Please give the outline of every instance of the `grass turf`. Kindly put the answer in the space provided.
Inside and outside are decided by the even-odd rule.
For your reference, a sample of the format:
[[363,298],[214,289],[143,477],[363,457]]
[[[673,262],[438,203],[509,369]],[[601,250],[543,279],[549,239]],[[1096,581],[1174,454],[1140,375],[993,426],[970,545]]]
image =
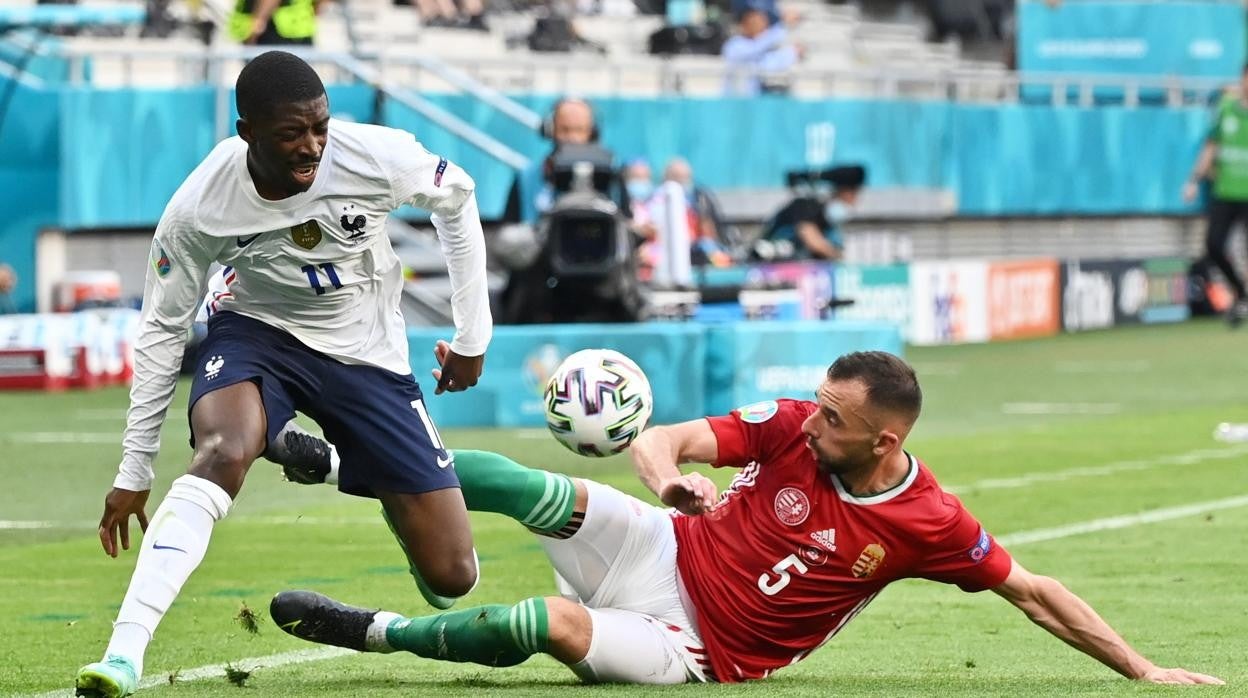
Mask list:
[[[1248,494],[1248,446],[1217,444],[1210,435],[1219,421],[1247,421],[1248,337],[1211,321],[1135,328],[1008,344],[910,349],[927,397],[924,414],[908,445],[998,535]],[[765,691],[769,695],[1166,695],[1180,689],[1132,684],[1047,635],[992,593],[969,595],[931,582],[909,581],[892,586],[826,647],[761,684],[660,689],[579,686],[568,671],[544,656],[506,671],[434,662],[406,655],[342,657],[252,672],[244,695],[425,695],[448,692],[516,696],[585,692],[636,695],[666,691],[725,694]],[[69,686],[77,666],[99,657],[133,566],[134,550],[113,561],[101,553],[93,526],[113,474],[127,398],[121,389],[53,395],[0,393],[1,520],[51,522],[51,528],[0,530],[0,656],[8,660],[0,677],[0,695],[42,692]],[[261,618],[259,635],[249,634],[234,620],[242,604],[265,613],[270,595],[285,588],[313,588],[345,600],[414,614],[427,612],[409,580],[400,554],[371,502],[281,481],[274,466],[258,461],[230,518],[217,527],[208,555],[165,619],[146,658],[149,677],[317,646],[290,638]],[[1056,576],[1091,603],[1141,651],[1158,662],[1216,674],[1229,681],[1217,695],[1248,695],[1248,591],[1243,581],[1248,540],[1248,508],[1232,508],[1180,519],[1017,546],[1011,552],[1027,568]],[[465,605],[500,602],[554,592],[550,568],[535,541],[516,524],[497,516],[473,515],[473,526],[483,562],[483,579]],[[494,449],[533,465],[590,477],[643,496],[624,457],[593,461],[571,455],[539,431],[472,430],[444,434],[451,446]],[[182,385],[165,432],[150,511],[188,459]],[[152,687],[148,695],[236,695],[240,689],[221,677]],[[722,487],[732,473],[710,472]]]

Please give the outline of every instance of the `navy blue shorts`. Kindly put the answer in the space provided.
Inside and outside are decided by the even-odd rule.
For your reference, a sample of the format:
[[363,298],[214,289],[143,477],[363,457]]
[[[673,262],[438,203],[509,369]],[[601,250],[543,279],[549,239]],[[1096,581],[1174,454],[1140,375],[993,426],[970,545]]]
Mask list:
[[208,319],[208,332],[199,349],[187,415],[199,399],[209,392],[245,381],[253,381],[259,388],[267,420],[267,441],[271,443],[297,410],[314,419],[337,449],[341,460],[339,490],[348,494],[375,497],[377,492],[418,493],[460,486],[449,456],[427,412],[421,390],[411,374],[403,376],[377,367],[344,364],[308,347],[291,335],[258,320],[230,312],[221,312]]

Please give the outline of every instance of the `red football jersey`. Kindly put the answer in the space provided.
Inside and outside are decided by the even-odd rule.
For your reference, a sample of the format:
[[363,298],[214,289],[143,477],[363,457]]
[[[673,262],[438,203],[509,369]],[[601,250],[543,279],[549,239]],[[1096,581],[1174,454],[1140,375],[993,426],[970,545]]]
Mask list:
[[1002,584],[1011,569],[1011,559],[955,497],[941,489],[929,469],[912,456],[904,482],[886,492],[868,497],[852,497],[836,477],[822,474],[799,426],[818,406],[810,401],[782,400],[736,409],[729,416],[707,418],[718,439],[718,465],[743,468],[712,510],[700,516],[674,515],[680,575],[697,614],[697,623],[711,661],[715,681],[730,682],[764,677],[776,669],[797,662],[831,638],[892,581],[913,576],[954,584],[969,592]]

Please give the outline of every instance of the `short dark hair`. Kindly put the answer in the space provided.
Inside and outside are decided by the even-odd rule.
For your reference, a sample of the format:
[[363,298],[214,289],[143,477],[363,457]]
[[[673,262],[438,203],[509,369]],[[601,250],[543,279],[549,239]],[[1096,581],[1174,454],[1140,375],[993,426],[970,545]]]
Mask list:
[[881,351],[866,351],[846,354],[837,359],[827,370],[827,380],[834,381],[862,380],[866,387],[868,400],[872,405],[904,416],[911,423],[917,420],[922,408],[922,394],[915,372],[904,360],[892,354]]
[[269,51],[258,56],[246,64],[240,73],[236,85],[236,105],[240,116],[244,119],[263,118],[272,114],[275,108],[282,105],[310,101],[325,95],[325,88],[319,76],[311,66],[298,56],[284,51]]

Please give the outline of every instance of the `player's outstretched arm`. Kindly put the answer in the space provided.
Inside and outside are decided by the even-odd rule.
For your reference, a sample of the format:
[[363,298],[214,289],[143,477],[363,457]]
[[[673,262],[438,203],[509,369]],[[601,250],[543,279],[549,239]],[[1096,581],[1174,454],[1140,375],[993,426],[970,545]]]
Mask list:
[[1181,669],[1158,667],[1133,649],[1085,602],[1055,579],[1030,573],[1015,561],[1007,579],[992,590],[1026,613],[1028,618],[1068,644],[1094,658],[1128,678],[1156,683],[1179,684],[1223,684],[1218,678]]
[[440,358],[435,393],[464,391],[476,385],[483,369],[484,355],[492,334],[492,319],[489,306],[485,242],[475,195],[475,183],[461,168],[419,146],[409,135],[397,132],[400,143],[396,150],[403,159],[401,181],[397,186],[399,198],[429,211],[447,266],[451,290],[451,307],[455,333],[448,352]]
[[207,271],[221,242],[198,234],[181,207],[171,203],[163,215],[153,240],[134,359],[134,369],[121,463],[111,491],[107,495],[98,533],[104,552],[116,558],[119,537],[122,549],[129,549],[129,518],[135,515],[141,528],[146,529],[145,505],[154,477],[152,464],[159,449],[160,430],[174,393],[185,345],[186,334],[205,291]]
[[707,420],[700,419],[674,425],[653,427],[645,431],[634,441],[629,450],[636,472],[643,483],[665,504],[689,515],[701,514],[713,506],[717,498],[717,489],[712,481],[699,473],[681,474],[678,464],[687,462],[714,463],[718,456],[718,442]]

